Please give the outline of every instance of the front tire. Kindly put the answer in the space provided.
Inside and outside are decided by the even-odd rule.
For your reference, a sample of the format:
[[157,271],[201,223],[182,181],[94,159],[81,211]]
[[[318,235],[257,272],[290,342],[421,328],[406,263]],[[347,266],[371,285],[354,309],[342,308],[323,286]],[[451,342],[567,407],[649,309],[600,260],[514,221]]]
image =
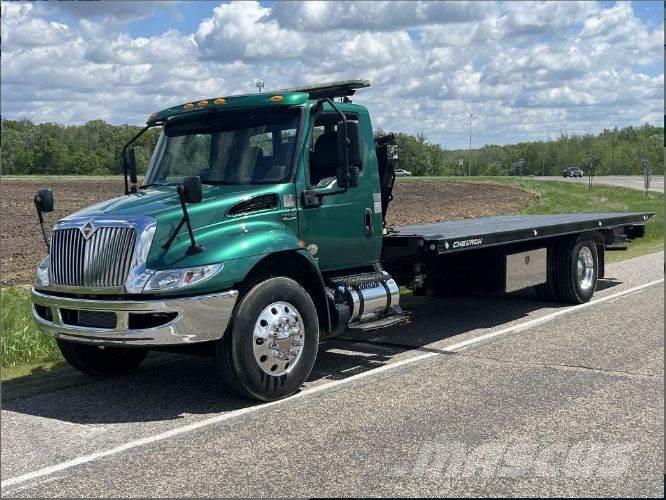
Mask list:
[[292,279],[284,277],[268,279],[254,286],[239,302],[230,328],[216,344],[216,359],[223,378],[234,391],[245,397],[262,401],[271,401],[281,399],[297,392],[309,376],[316,358],[319,339],[319,323],[315,305],[305,289]]
[[106,347],[84,344],[60,339],[56,339],[59,350],[67,362],[73,367],[82,372],[92,376],[117,376],[124,375],[132,371],[143,361],[147,354],[148,350],[140,348]]

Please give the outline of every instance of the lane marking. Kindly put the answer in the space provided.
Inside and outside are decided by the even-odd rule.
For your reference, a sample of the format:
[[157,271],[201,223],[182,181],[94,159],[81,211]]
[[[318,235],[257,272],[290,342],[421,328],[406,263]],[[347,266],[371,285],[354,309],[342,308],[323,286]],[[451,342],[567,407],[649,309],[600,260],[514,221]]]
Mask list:
[[441,349],[444,351],[459,351],[479,342],[511,332],[518,332],[552,320],[563,315],[572,313],[621,297],[633,294],[660,283],[664,283],[664,278],[641,285],[610,295],[599,298],[586,303],[568,307],[528,321],[499,330],[493,331],[452,345]]
[[[289,398],[239,409],[220,415],[172,429],[155,435],[128,442],[113,448],[82,456],[5,480],[0,483],[1,489],[46,476],[136,448],[165,440],[183,434],[187,433],[247,414],[310,396],[357,380],[421,361],[441,354],[437,352],[429,352],[421,355],[398,361],[339,380],[329,382],[300,392]],[[579,305],[570,307],[550,313],[541,317],[499,330],[491,332],[445,347],[443,351],[452,352],[464,349],[472,345],[507,333],[521,331],[549,321],[558,317],[637,292],[664,282],[664,278],[641,285]]]

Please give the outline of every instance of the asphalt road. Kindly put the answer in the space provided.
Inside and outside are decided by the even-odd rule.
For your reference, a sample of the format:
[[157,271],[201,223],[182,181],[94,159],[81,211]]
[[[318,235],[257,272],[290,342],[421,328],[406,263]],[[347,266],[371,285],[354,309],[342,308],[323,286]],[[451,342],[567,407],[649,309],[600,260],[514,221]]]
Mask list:
[[[592,182],[596,185],[609,185],[632,188],[640,190],[644,190],[644,180],[643,176],[627,176],[595,176]],[[587,185],[588,181],[588,177],[576,178],[565,178],[561,176],[537,176],[533,179],[540,180],[552,180],[581,183]],[[650,191],[660,192],[664,193],[664,176],[654,175],[651,178]]]
[[303,391],[284,402],[255,406],[234,398],[219,382],[211,359],[177,356],[120,379],[95,382],[5,403],[2,412],[2,496],[450,496],[662,496],[664,492],[664,395],[663,280],[664,256],[662,252],[609,265],[592,302],[583,306],[567,307],[537,301],[531,297],[430,299],[405,297],[404,305],[416,314],[412,325],[323,343],[313,374]]

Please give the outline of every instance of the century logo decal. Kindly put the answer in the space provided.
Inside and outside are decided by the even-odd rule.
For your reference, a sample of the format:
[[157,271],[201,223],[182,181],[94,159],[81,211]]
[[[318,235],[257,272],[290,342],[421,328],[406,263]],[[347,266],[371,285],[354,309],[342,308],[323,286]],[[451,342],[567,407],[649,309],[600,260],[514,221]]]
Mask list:
[[91,220],[88,220],[80,229],[83,235],[84,239],[88,239],[92,236],[96,229],[93,224]]

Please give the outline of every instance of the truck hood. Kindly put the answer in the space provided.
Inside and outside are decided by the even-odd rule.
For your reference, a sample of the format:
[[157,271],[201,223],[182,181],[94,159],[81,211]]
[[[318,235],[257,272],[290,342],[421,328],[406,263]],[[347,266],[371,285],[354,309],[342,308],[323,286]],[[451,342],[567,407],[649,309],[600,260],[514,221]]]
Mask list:
[[[135,193],[107,200],[74,213],[64,219],[113,215],[121,217],[125,216],[144,215],[154,217],[158,222],[157,228],[153,241],[157,242],[168,238],[182,218],[182,211],[176,190],[176,186],[152,186]],[[187,206],[192,225],[195,230],[222,223],[229,208],[240,202],[253,196],[272,193],[280,194],[293,192],[293,184],[281,184],[279,185],[203,185],[203,198],[201,203]]]

